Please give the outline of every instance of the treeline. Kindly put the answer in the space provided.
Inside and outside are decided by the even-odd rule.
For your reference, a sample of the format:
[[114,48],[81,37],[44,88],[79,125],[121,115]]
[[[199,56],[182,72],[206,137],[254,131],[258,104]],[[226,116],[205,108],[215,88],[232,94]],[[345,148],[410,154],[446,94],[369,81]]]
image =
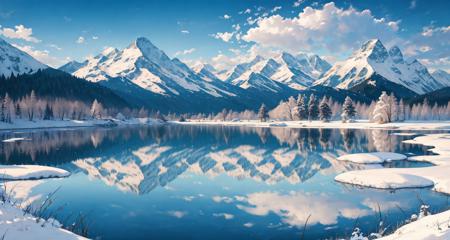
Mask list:
[[[267,121],[268,119],[285,121],[318,120],[326,121],[335,120],[340,120],[347,122],[357,119],[366,119],[374,122],[383,123],[408,120],[450,120],[450,102],[445,105],[438,105],[437,103],[430,105],[427,99],[420,103],[410,105],[405,103],[403,99],[398,100],[393,94],[388,95],[384,91],[377,101],[368,104],[357,102],[353,102],[351,98],[347,96],[343,103],[336,101],[331,97],[324,96],[322,99],[318,99],[313,93],[309,96],[302,95],[298,95],[297,98],[291,97],[286,101],[282,101],[273,109],[269,111],[263,103],[258,112],[248,110],[240,112],[225,109],[216,114],[208,114],[182,115],[181,119],[220,121],[255,120]],[[171,115],[172,120],[177,118]]]
[[152,117],[161,119],[165,118],[158,112],[150,112],[146,109],[114,108],[107,108],[100,102],[96,99],[90,104],[76,100],[70,100],[63,98],[43,98],[37,97],[33,89],[30,93],[14,101],[7,92],[4,96],[0,96],[0,121],[7,123],[14,123],[14,121],[19,119],[31,121],[40,120],[89,120],[96,119],[115,118],[120,120],[124,120],[128,118],[135,117],[145,118]]

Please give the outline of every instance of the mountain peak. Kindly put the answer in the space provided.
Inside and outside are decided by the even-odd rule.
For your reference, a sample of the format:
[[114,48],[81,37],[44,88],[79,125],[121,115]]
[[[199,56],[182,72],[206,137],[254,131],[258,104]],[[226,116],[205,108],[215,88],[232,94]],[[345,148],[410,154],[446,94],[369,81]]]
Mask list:
[[377,63],[383,63],[389,56],[387,49],[385,47],[379,39],[371,39],[363,44],[360,50],[358,55],[361,54],[368,57],[368,59],[369,59]]
[[112,47],[108,47],[104,49],[101,53],[102,55],[107,56],[111,54],[119,52],[120,51],[116,48]]

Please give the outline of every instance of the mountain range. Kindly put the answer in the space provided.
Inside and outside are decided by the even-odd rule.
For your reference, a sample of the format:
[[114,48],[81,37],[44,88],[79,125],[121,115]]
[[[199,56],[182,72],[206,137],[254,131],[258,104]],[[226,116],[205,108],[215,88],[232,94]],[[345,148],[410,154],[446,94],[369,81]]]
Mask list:
[[[250,109],[257,109],[262,102],[272,108],[280,101],[299,94],[309,95],[313,93],[320,96],[327,95],[341,102],[348,94],[357,101],[369,102],[375,99],[384,91],[395,93],[399,98],[416,99],[420,96],[450,86],[450,74],[441,70],[430,73],[426,67],[416,60],[406,60],[399,47],[394,46],[388,49],[377,39],[370,40],[365,43],[347,59],[332,65],[318,55],[310,54],[292,54],[284,52],[272,58],[265,58],[258,56],[247,62],[243,62],[228,70],[218,70],[208,64],[202,64],[190,67],[177,58],[171,58],[153,44],[150,40],[140,37],[123,49],[107,48],[96,56],[81,62],[71,61],[58,69],[72,75],[77,79],[83,79],[109,90],[134,107],[144,107],[165,112],[217,112],[224,108],[237,110]],[[20,74],[35,74],[38,70],[50,68],[1,39],[0,44],[0,73],[7,77]]]

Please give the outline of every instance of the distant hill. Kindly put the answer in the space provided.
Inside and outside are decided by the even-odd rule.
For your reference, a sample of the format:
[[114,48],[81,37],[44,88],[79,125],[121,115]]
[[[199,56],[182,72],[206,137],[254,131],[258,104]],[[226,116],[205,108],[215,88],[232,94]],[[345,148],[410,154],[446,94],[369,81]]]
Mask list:
[[34,90],[38,97],[48,98],[52,99],[57,98],[63,98],[71,100],[78,100],[90,104],[95,98],[106,107],[114,107],[118,108],[127,107],[132,107],[129,103],[120,97],[111,90],[100,85],[78,78],[59,70],[48,68],[47,69],[39,70],[34,73],[8,77],[0,76],[0,95],[2,96],[7,92],[14,100],[25,96]]

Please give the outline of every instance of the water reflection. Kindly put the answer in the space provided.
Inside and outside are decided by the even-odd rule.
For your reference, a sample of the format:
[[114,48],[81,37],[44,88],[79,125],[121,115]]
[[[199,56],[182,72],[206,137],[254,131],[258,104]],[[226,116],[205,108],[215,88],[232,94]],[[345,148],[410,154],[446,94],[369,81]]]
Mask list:
[[159,186],[165,186],[185,172],[190,172],[212,176],[223,174],[239,179],[251,179],[269,184],[285,181],[294,184],[306,181],[320,171],[326,171],[330,174],[352,169],[358,169],[364,166],[339,162],[335,160],[337,156],[351,152],[382,151],[423,152],[424,148],[420,146],[399,144],[402,136],[390,136],[388,131],[378,130],[367,131],[347,129],[336,130],[328,129],[247,128],[232,127],[164,126],[113,129],[86,129],[82,131],[41,131],[4,133],[1,137],[4,139],[12,137],[26,137],[32,140],[12,143],[2,143],[1,148],[0,161],[5,164],[19,163],[58,164],[74,172],[81,171],[93,178],[102,179],[107,185],[114,186],[121,190],[139,193],[147,193]]
[[[155,239],[175,239],[179,238],[200,239],[291,239],[296,237],[308,218],[308,234],[305,239],[322,239],[328,236],[346,236],[357,220],[366,222],[366,230],[376,225],[378,206],[385,212],[396,211],[401,207],[408,216],[420,203],[413,190],[402,190],[390,194],[385,191],[351,188],[333,181],[335,175],[343,171],[372,167],[383,167],[379,165],[366,166],[336,161],[337,156],[348,153],[372,151],[391,151],[426,154],[426,148],[419,145],[401,144],[402,140],[412,136],[395,135],[383,130],[258,128],[234,127],[188,126],[173,126],[70,130],[66,131],[38,131],[1,133],[0,138],[25,137],[31,140],[11,143],[1,143],[0,160],[3,164],[24,163],[54,165],[72,171],[72,176],[66,179],[10,182],[8,189],[14,189],[13,195],[24,203],[35,202],[61,185],[56,202],[66,207],[61,219],[75,212],[89,212],[95,209],[91,216],[95,222],[93,226],[93,236],[108,239],[144,239],[150,236]],[[421,189],[420,194],[424,201],[442,199],[426,189]],[[410,167],[415,165],[408,162],[400,162],[386,167]]]

